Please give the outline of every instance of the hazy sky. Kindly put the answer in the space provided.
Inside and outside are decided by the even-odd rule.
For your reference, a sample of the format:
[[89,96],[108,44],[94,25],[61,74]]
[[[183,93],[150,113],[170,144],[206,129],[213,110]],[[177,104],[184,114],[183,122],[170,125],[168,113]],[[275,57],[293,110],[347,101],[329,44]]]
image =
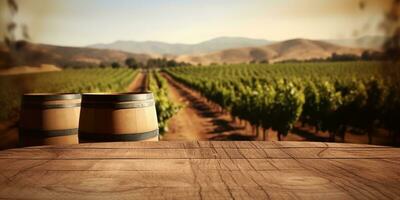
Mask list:
[[382,9],[390,0],[366,0],[366,8],[363,12],[359,8],[359,0],[16,0],[20,5],[20,10],[18,14],[18,21],[28,24],[31,36],[33,41],[42,43],[75,46],[82,46],[97,43],[106,43],[118,40],[133,40],[140,41],[151,40],[175,43],[195,43],[221,36],[236,36],[277,40],[296,38],[320,39],[349,38],[358,36],[379,34],[377,24],[381,21],[383,13]]

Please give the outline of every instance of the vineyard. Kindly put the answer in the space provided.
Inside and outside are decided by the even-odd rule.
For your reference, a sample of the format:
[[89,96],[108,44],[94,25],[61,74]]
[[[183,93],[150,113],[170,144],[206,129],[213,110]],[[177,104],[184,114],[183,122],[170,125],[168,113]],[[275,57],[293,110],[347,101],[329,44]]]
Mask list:
[[127,87],[139,71],[128,69],[97,68],[95,69],[82,69],[78,70],[72,69],[59,72],[53,72],[30,75],[23,75],[3,76],[0,80],[0,104],[2,107],[0,110],[0,121],[9,119],[11,117],[18,115],[21,96],[23,93],[32,92],[48,92],[67,93],[74,92],[78,93],[89,92],[122,92],[126,91]]
[[372,62],[339,62],[335,63],[293,63],[266,65],[249,65],[213,66],[207,67],[183,67],[168,69],[167,72],[176,79],[201,93],[208,99],[216,103],[235,118],[248,121],[257,130],[261,129],[265,131],[272,129],[278,133],[278,138],[287,135],[292,129],[295,123],[299,122],[315,127],[316,131],[329,131],[331,140],[338,136],[342,136],[348,131],[360,132],[368,135],[371,143],[371,133],[378,129],[388,130],[394,138],[399,134],[399,127],[397,121],[400,117],[400,87],[397,82],[397,76],[384,77],[380,75],[382,65]]
[[[0,121],[18,117],[21,94],[28,92],[119,92],[134,91],[133,87],[152,91],[155,99],[160,133],[167,134],[170,119],[177,115],[173,121],[174,132],[180,132],[182,140],[191,134],[200,134],[207,135],[207,132],[214,132],[225,133],[228,129],[246,135],[247,130],[239,131],[234,127],[226,127],[230,122],[226,121],[224,117],[217,118],[218,114],[214,113],[207,104],[216,105],[218,112],[227,113],[236,121],[244,121],[252,126],[257,139],[262,132],[262,138],[265,139],[270,130],[276,132],[279,140],[289,133],[293,133],[295,126],[312,127],[316,135],[320,131],[329,133],[329,140],[334,141],[336,137],[343,137],[347,132],[365,134],[372,143],[372,134],[383,130],[391,134],[393,138],[398,137],[400,131],[397,122],[400,117],[400,87],[397,81],[398,74],[385,78],[382,73],[382,66],[373,62],[326,62],[320,63],[253,64],[200,67],[181,67],[169,68],[165,70],[168,75],[162,74],[157,70],[143,71],[138,77],[139,71],[125,68],[68,69],[61,72],[54,72],[26,75],[3,76],[0,80],[0,103],[2,107],[0,114]],[[204,103],[190,91],[199,93],[208,100]],[[178,102],[179,98],[189,103],[190,108],[180,106],[187,103]],[[174,100],[168,94],[174,90]],[[170,134],[169,138],[179,138]],[[212,139],[210,135],[203,138]],[[221,124],[214,125],[213,121]],[[197,135],[190,138],[201,137]],[[187,133],[189,129],[192,133]]]

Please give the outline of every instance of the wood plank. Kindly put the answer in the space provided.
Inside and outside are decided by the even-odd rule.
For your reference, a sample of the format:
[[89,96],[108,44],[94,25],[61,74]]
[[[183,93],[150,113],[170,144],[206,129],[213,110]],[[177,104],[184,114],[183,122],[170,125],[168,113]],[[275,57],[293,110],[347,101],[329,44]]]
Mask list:
[[304,169],[301,165],[298,160],[290,159],[270,159],[268,160],[271,165],[280,170],[300,170]]
[[[41,198],[53,198],[58,195],[62,196],[66,195],[72,198],[82,198],[79,196],[85,196],[93,198],[91,194],[95,193],[104,195],[109,198],[113,197],[112,193],[121,193],[120,197],[125,194],[131,194],[141,192],[144,198],[150,196],[148,189],[153,188],[154,197],[161,197],[159,193],[155,193],[160,188],[164,188],[165,190],[184,193],[187,191],[199,191],[205,196],[211,197],[234,198],[248,198],[252,195],[247,191],[256,190],[271,191],[271,195],[295,196],[308,194],[308,197],[317,198],[322,197],[326,194],[336,198],[346,197],[350,195],[334,184],[330,180],[317,175],[314,171],[302,170],[284,170],[262,171],[247,170],[227,171],[214,170],[208,171],[201,168],[193,167],[193,172],[187,171],[101,171],[63,171],[29,170],[14,176],[7,180],[2,180],[1,184],[5,186],[0,189],[0,197],[6,197],[1,194],[13,194],[17,198],[24,198],[19,193],[26,195],[31,192]],[[183,191],[176,190],[182,187]],[[359,195],[365,195],[361,191]],[[394,195],[396,191],[392,191]],[[188,198],[192,196],[184,196]],[[30,195],[30,197],[37,197]]]
[[212,147],[217,148],[222,148],[229,149],[227,148],[231,149],[233,149],[231,148],[235,149],[238,147],[235,144],[235,143],[228,141],[211,141],[211,143]]
[[278,170],[277,169],[274,165],[271,164],[270,159],[248,159],[248,161],[256,171],[274,170]]
[[398,199],[400,195],[400,149],[387,147],[363,145],[345,145],[326,143],[262,142],[208,142],[163,142],[109,143],[87,144],[58,147],[53,146],[16,149],[0,151],[0,198],[23,199],[165,199],[335,199]]
[[52,170],[52,171],[57,170],[74,171],[72,170],[85,171],[175,171],[178,169],[181,171],[190,171],[190,164],[189,160],[175,159],[151,159],[119,160],[118,161],[106,159],[107,160],[16,160],[0,160],[0,172],[10,171],[27,170],[25,169],[34,170],[43,170],[47,171]]
[[251,142],[255,147],[256,148],[263,149],[278,148],[279,148],[275,142],[263,141],[264,142],[257,141],[253,141]]
[[[175,197],[192,198],[198,198],[197,194],[198,188],[192,187],[193,183],[193,178],[190,173],[186,174],[178,171],[159,172],[155,171],[140,172],[140,171],[133,172],[127,171],[28,171],[15,177],[0,188],[0,198],[9,197],[15,198],[56,199],[69,199],[73,198],[84,199],[89,199],[100,198],[104,199],[121,198],[142,198],[161,197],[164,195]],[[169,190],[168,193],[174,192],[177,194],[164,194],[163,190]]]
[[197,143],[198,143],[200,148],[211,148],[212,146],[211,142],[209,141],[197,141]]
[[281,149],[263,149],[264,152],[268,158],[291,158],[291,156],[289,155]]
[[[380,160],[365,159],[361,160],[318,160],[318,162],[314,162],[311,160],[304,159],[298,161],[303,164],[303,166],[316,172],[328,179],[337,186],[348,192],[350,194],[355,198],[368,199],[395,199],[400,197],[400,181],[399,166],[391,166],[396,169],[391,170],[388,165]],[[350,163],[351,167],[348,167]]]
[[233,142],[239,150],[240,149],[251,149],[256,148],[258,147],[254,145],[252,141],[233,141]]
[[327,147],[344,148],[387,148],[387,146],[374,145],[364,144],[348,143],[325,143]]
[[229,158],[234,159],[239,159],[244,158],[244,155],[240,152],[242,151],[239,151],[243,149],[234,149],[224,148],[224,150],[227,154]]
[[346,158],[350,159],[355,158],[400,158],[400,148],[331,148],[327,147],[325,148],[286,148],[282,150],[292,157],[297,159],[302,158],[304,159],[309,158],[319,159],[326,158]]
[[148,141],[143,141],[139,142],[111,142],[89,143],[85,143],[68,145],[48,146],[39,146],[27,147],[30,149],[66,149],[64,148],[71,149],[99,149],[97,148],[104,149],[186,149],[191,147],[194,148],[199,148],[199,144],[197,141],[193,142],[175,141],[167,141],[169,142],[163,141],[158,142]]
[[262,149],[224,149],[219,148],[173,149],[168,148],[164,149],[86,149],[82,150],[73,148],[69,149],[37,149],[33,148],[21,149],[12,149],[0,152],[0,159],[8,158],[23,159],[110,159],[167,159],[206,158],[204,159],[215,158],[231,158],[238,159],[246,157],[247,158],[287,158],[292,157],[298,159],[315,159],[338,158],[346,158],[350,159],[355,158],[400,158],[400,148],[311,148],[303,148]]
[[306,142],[284,141],[279,142],[273,141],[203,141],[195,141],[191,142],[179,141],[162,141],[158,142],[145,141],[141,142],[122,142],[88,143],[69,145],[47,146],[42,146],[26,147],[32,149],[86,149],[132,149],[181,149],[204,148],[212,148],[239,149],[251,149],[255,148],[262,149],[271,149],[294,148],[323,148],[327,147],[344,148],[388,148],[384,146],[361,144],[339,143]]
[[[346,174],[340,177],[331,176],[327,179],[312,172],[304,170],[294,170],[290,171],[286,170],[264,171],[259,172],[255,171],[195,171],[199,169],[194,169],[196,178],[189,173],[184,173],[173,171],[164,172],[138,171],[128,172],[116,171],[107,172],[91,171],[28,171],[20,175],[12,180],[12,186],[7,185],[0,190],[0,196],[4,198],[1,194],[13,194],[17,198],[20,193],[25,195],[32,193],[40,198],[48,199],[60,196],[66,196],[72,198],[80,198],[85,197],[96,198],[91,194],[95,193],[102,194],[106,193],[104,197],[113,198],[114,196],[107,193],[119,193],[118,197],[122,197],[126,195],[134,195],[138,192],[144,193],[137,197],[151,197],[147,189],[153,189],[154,195],[161,187],[170,192],[176,192],[181,193],[179,197],[190,198],[195,198],[197,194],[193,191],[200,191],[203,195],[211,198],[218,197],[229,198],[233,197],[238,198],[245,198],[251,196],[248,191],[258,190],[268,191],[268,196],[272,196],[276,198],[284,196],[289,197],[317,198],[326,197],[338,198],[342,199],[352,197],[355,193],[359,198],[370,197],[380,197],[376,190],[372,190],[371,194],[365,192],[366,188],[371,190],[371,186],[352,182],[353,187],[346,185],[346,181],[339,182]],[[399,195],[395,188],[387,188],[382,191],[390,198]],[[381,183],[375,183],[374,187],[381,187],[386,186]],[[191,191],[192,195],[188,196],[182,195]],[[184,189],[181,192],[178,188]],[[36,197],[31,194],[30,197]],[[342,189],[348,187],[348,189]]]
[[278,142],[274,142],[277,147],[282,148],[291,148],[289,147],[303,148],[305,147],[310,148],[323,147],[321,148],[327,147],[327,144],[322,142],[305,142],[287,141],[280,141]]

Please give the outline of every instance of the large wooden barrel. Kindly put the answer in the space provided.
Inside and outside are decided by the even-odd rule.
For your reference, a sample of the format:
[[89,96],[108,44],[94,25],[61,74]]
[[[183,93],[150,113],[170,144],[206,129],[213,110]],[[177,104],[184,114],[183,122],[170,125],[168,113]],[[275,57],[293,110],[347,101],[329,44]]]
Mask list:
[[65,93],[61,94],[53,93],[31,93],[23,95],[22,99],[19,132],[19,140],[21,146],[46,145],[74,144],[78,144],[78,130],[81,101],[81,94]]
[[153,95],[151,92],[146,92],[142,93],[128,93],[100,94],[90,93],[82,95],[82,106],[79,127],[79,136],[80,142],[99,142],[122,141],[158,141],[159,135],[157,117]]

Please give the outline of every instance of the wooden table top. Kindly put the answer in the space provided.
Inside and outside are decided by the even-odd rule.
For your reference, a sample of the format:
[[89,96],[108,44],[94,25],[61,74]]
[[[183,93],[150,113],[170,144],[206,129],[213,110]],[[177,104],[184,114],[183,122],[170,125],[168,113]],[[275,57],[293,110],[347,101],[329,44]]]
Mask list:
[[98,143],[62,146],[47,146],[5,150],[0,152],[0,198],[23,199],[193,199],[363,199],[400,199],[400,148],[354,144],[325,143],[313,142],[218,142],[148,142]]

